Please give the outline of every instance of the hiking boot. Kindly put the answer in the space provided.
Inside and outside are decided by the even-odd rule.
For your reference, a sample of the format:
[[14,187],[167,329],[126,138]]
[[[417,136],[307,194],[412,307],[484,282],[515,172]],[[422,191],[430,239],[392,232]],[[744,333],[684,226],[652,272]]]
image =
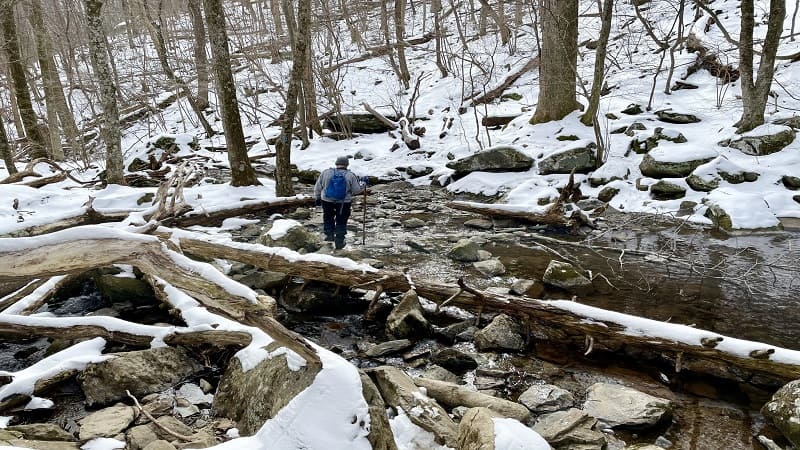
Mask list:
[[346,245],[344,239],[339,240],[338,238],[336,241],[335,239],[335,249],[341,249],[345,247]]
[[325,242],[332,242],[334,241],[334,237],[333,234],[325,234],[324,239]]

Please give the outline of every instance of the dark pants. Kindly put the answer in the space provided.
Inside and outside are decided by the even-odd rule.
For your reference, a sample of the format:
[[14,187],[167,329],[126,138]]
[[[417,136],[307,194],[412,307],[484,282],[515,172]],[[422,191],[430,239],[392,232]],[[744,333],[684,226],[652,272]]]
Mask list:
[[347,202],[334,202],[322,201],[324,228],[324,232],[327,238],[334,235],[336,247],[340,248],[344,246],[344,239],[346,232],[347,222],[351,213],[351,203]]

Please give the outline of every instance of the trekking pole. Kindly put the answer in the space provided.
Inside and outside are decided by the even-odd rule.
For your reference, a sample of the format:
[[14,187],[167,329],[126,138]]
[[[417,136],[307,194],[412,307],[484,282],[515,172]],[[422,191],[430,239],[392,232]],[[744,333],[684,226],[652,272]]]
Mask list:
[[365,245],[366,233],[366,221],[367,199],[367,186],[365,185],[363,193],[363,206],[362,229],[362,246]]

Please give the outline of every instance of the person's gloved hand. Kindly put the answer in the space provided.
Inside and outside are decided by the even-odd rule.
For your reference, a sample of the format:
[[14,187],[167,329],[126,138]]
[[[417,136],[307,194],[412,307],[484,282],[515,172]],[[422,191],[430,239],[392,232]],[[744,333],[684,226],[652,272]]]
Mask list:
[[365,176],[359,179],[361,186],[365,187],[365,188],[369,186],[369,178]]
[[322,206],[322,202],[321,198],[316,198],[315,201],[315,207],[320,207]]

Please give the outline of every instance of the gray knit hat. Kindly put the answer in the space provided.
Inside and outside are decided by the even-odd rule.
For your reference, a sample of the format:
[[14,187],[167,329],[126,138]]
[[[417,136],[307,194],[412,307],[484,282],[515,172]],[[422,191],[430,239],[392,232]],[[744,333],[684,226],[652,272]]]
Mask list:
[[347,156],[338,156],[335,162],[335,165],[338,166],[347,167],[349,164],[349,160]]

